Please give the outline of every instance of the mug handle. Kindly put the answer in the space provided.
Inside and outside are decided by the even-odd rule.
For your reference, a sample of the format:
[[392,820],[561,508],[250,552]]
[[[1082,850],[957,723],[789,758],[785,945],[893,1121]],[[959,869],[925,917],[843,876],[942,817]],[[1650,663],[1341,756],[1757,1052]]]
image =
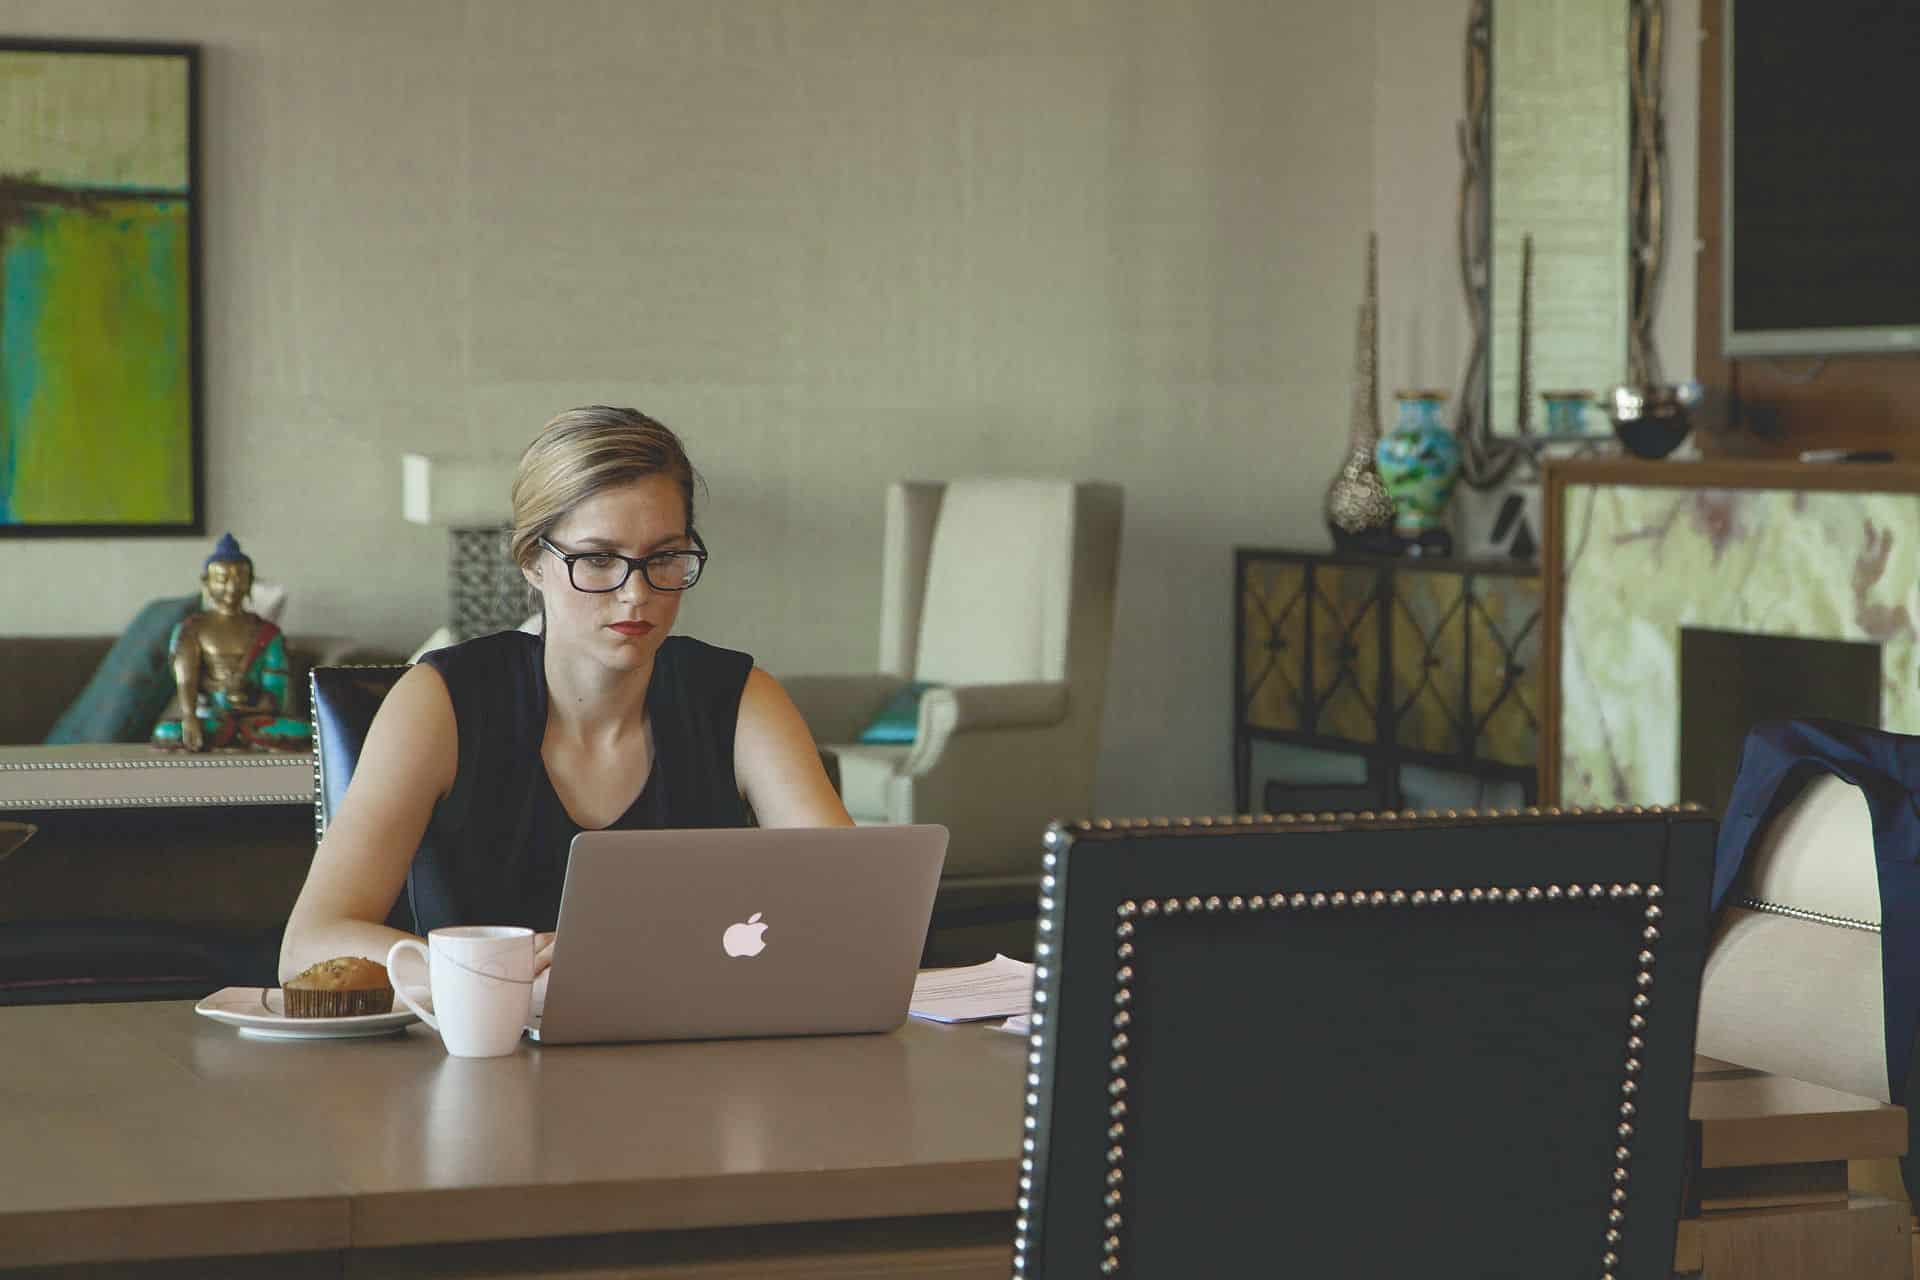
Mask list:
[[406,994],[405,987],[398,979],[395,961],[403,953],[409,951],[416,952],[430,971],[430,958],[428,948],[418,940],[409,938],[396,941],[389,950],[386,960],[386,966],[397,999],[436,1032],[441,1028],[433,1013],[416,1003]]

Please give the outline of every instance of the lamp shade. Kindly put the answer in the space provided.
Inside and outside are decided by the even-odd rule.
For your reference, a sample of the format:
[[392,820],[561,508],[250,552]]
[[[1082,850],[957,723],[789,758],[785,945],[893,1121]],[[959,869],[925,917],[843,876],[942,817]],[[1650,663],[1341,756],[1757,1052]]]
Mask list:
[[511,522],[510,494],[516,463],[510,458],[468,458],[405,453],[402,459],[403,516],[409,523],[459,528],[497,527]]

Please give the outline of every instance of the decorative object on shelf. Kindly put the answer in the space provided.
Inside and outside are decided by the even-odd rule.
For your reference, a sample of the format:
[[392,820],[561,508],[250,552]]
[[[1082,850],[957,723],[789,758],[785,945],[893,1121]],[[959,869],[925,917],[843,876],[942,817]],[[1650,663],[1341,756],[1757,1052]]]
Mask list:
[[287,717],[289,662],[279,627],[244,607],[255,576],[253,564],[230,532],[223,535],[203,564],[201,578],[203,607],[174,626],[169,643],[176,693],[170,715],[154,727],[153,744],[164,749],[197,751],[228,747],[261,750],[311,750],[311,729],[308,722]]
[[1517,480],[1493,491],[1457,490],[1454,500],[1452,522],[1457,532],[1455,553],[1480,562],[1505,558],[1530,564],[1537,558],[1540,524],[1539,485],[1533,480]]
[[1522,236],[1517,344],[1515,429],[1524,438],[1532,434],[1532,312],[1533,238],[1530,232]]
[[1449,555],[1453,538],[1444,526],[1444,515],[1462,465],[1460,446],[1441,418],[1446,394],[1436,391],[1405,391],[1396,394],[1399,410],[1395,429],[1382,438],[1377,450],[1377,466],[1396,511],[1395,530],[1407,555]]
[[1592,392],[1584,390],[1562,390],[1541,392],[1547,411],[1546,432],[1549,437],[1575,437],[1585,435],[1585,414],[1593,399]]
[[1356,359],[1348,453],[1325,494],[1324,513],[1336,549],[1390,553],[1399,550],[1393,534],[1396,507],[1383,486],[1375,461],[1380,435],[1378,412],[1378,317],[1377,234],[1370,233],[1367,246],[1365,296],[1359,311]]
[[1652,460],[1663,459],[1683,442],[1692,428],[1692,411],[1702,398],[1699,383],[1642,387],[1618,386],[1608,396],[1608,416],[1623,447],[1636,456]]
[[196,45],[8,39],[0,46],[0,82],[6,86],[7,109],[0,117],[0,262],[5,271],[5,342],[0,344],[0,406],[0,536],[200,535],[204,530],[202,508],[198,230],[201,220],[196,129],[198,54]]

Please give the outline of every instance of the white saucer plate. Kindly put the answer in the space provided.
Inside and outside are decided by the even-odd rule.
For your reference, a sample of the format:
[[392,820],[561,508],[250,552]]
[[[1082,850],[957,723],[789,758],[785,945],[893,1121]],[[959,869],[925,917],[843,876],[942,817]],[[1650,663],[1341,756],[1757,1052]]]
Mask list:
[[392,1035],[418,1020],[416,1015],[402,1006],[389,1013],[344,1017],[320,1018],[297,1018],[284,1016],[281,989],[275,988],[227,987],[206,997],[195,1006],[196,1013],[237,1028],[243,1037],[284,1040],[333,1039]]

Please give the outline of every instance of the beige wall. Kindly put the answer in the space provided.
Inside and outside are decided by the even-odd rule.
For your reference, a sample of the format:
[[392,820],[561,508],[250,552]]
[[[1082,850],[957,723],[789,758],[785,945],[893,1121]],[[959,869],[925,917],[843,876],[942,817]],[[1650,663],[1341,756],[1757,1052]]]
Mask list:
[[[754,652],[774,672],[860,670],[875,661],[881,491],[889,478],[1022,470],[1116,480],[1128,488],[1127,533],[1098,807],[1109,814],[1227,810],[1232,545],[1323,545],[1318,499],[1341,448],[1365,228],[1382,232],[1382,385],[1455,385],[1467,348],[1452,242],[1465,0],[547,0],[0,0],[0,28],[10,33],[186,40],[204,45],[208,525],[240,535],[268,576],[292,587],[287,625],[411,648],[444,614],[444,539],[399,519],[399,454],[514,450],[557,408],[591,400],[638,404],[683,430],[712,488],[704,518],[715,569],[682,616],[688,631]],[[190,587],[204,540],[0,541],[0,627],[10,633],[112,632],[148,597]],[[1695,0],[1669,0],[1673,245],[1659,328],[1671,376],[1690,371]]]
[[[399,518],[400,453],[516,449],[555,409],[589,400],[638,404],[682,429],[709,481],[713,574],[683,615],[688,631],[754,652],[774,672],[863,669],[875,662],[882,487],[892,477],[1021,471],[1115,479],[1128,488],[1127,531],[1099,807],[1112,813],[1227,809],[1232,545],[1319,545],[1318,497],[1340,451],[1360,245],[1373,205],[1373,5],[1352,0],[546,0],[0,0],[0,28],[10,33],[181,39],[204,45],[208,516],[293,590],[286,625],[411,647],[443,617],[444,540]],[[0,542],[0,627],[34,633],[113,631],[147,598],[191,586],[203,540]]]

